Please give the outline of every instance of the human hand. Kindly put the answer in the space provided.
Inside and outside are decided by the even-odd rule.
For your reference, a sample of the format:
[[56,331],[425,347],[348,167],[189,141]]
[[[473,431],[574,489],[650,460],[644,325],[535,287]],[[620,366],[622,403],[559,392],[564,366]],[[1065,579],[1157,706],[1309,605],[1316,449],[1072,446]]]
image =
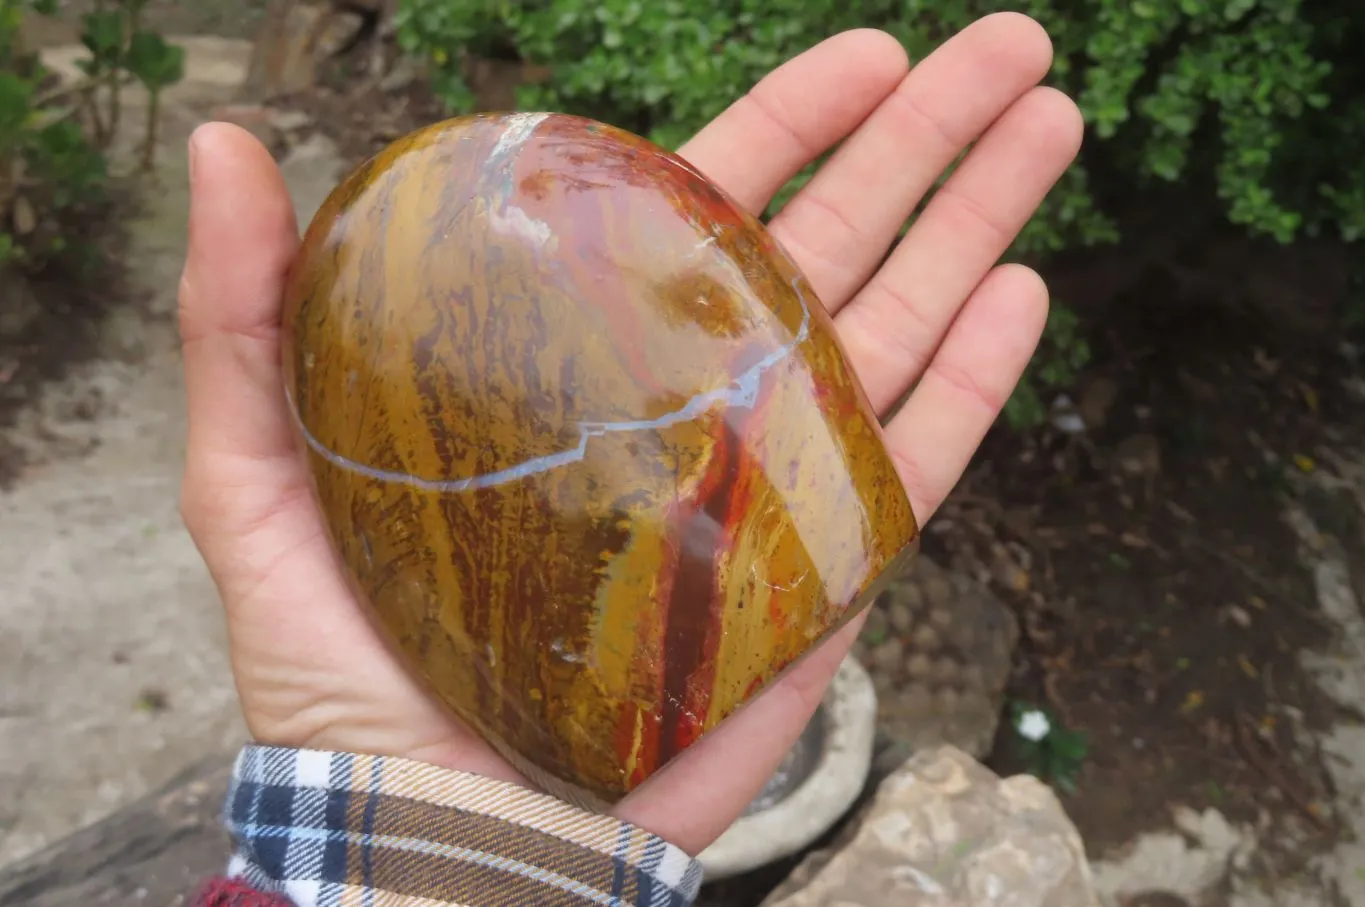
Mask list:
[[[874,407],[884,414],[913,386],[908,402],[886,425],[886,442],[922,524],[955,484],[1016,383],[1039,339],[1048,308],[1045,286],[1032,270],[995,263],[1078,150],[1082,128],[1077,108],[1062,94],[1036,86],[1051,65],[1050,43],[1038,25],[1020,15],[1000,14],[978,21],[911,70],[901,47],[884,33],[857,31],[837,35],[775,71],[679,152],[754,213],[803,165],[840,141],[838,152],[772,222],[771,231],[793,256],[833,315],[844,348]],[[182,498],[183,516],[216,581],[226,608],[233,669],[248,727],[258,742],[405,757],[496,778],[526,783],[493,750],[442,709],[394,658],[353,596],[327,537],[296,442],[283,392],[279,324],[285,276],[298,247],[297,227],[284,182],[265,149],[241,129],[211,123],[192,138],[192,214],[180,309],[189,411],[189,442]],[[760,789],[808,721],[862,624],[854,620],[760,696],[619,804],[614,813],[695,854],[722,833]],[[945,170],[971,143],[975,145],[887,261],[882,262],[900,227]]]

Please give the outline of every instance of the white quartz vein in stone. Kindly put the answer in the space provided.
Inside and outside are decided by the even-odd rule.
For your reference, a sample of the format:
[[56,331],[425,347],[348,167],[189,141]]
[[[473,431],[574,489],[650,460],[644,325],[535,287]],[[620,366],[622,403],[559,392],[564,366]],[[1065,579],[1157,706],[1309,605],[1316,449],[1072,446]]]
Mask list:
[[503,234],[522,237],[535,247],[546,248],[550,246],[555,237],[550,225],[529,215],[525,210],[512,202],[514,166],[519,152],[534,133],[537,127],[549,117],[547,113],[518,113],[507,116],[504,129],[489,156],[488,170],[502,175],[497,191],[499,204],[492,207],[489,213],[490,225]]
[[288,404],[308,446],[327,461],[338,467],[379,482],[403,484],[426,491],[459,492],[488,488],[521,479],[585,460],[589,440],[615,433],[659,430],[692,420],[720,403],[728,407],[752,408],[756,400],[762,375],[790,356],[808,337],[811,314],[808,302],[799,287],[794,287],[802,306],[802,321],[791,340],[746,370],[731,385],[695,395],[680,407],[655,418],[609,422],[578,422],[579,440],[575,446],[557,453],[531,458],[504,469],[463,478],[427,479],[399,471],[381,469],[358,462],[331,450],[312,434],[304,423],[291,395]]

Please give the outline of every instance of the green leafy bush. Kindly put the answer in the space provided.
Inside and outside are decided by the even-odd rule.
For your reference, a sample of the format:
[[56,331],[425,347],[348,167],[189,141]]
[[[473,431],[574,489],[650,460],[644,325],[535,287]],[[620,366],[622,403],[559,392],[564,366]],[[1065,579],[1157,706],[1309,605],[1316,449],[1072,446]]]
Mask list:
[[[1304,233],[1334,232],[1351,241],[1365,231],[1365,71],[1355,56],[1365,37],[1365,20],[1344,0],[882,0],[559,0],[403,0],[399,25],[403,47],[432,61],[437,89],[455,111],[469,110],[474,100],[462,77],[466,55],[511,56],[550,68],[549,80],[521,88],[519,106],[581,113],[641,131],[667,147],[675,147],[773,67],[834,32],[859,25],[882,28],[900,39],[916,59],[981,15],[999,10],[1025,11],[1045,25],[1058,49],[1051,80],[1079,101],[1091,129],[1085,159],[1070,170],[1010,252],[1020,259],[1118,239],[1117,202],[1160,184],[1183,183],[1192,195],[1217,201],[1230,221],[1285,243]],[[1046,348],[1058,347],[1058,356],[1043,357],[1010,413],[1024,422],[1038,417],[1037,385],[1064,384],[1084,360],[1083,349],[1059,347],[1074,331],[1062,309]]]
[[89,54],[80,64],[86,79],[74,85],[57,84],[32,53],[22,46],[21,28],[26,12],[57,14],[56,0],[0,0],[0,266],[39,267],[69,248],[62,224],[80,208],[100,200],[108,174],[105,154],[118,131],[124,88],[131,80],[152,94],[152,110],[144,143],[144,160],[150,165],[157,124],[156,111],[161,90],[182,78],[183,51],[142,26],[141,15],[146,0],[120,0],[108,5],[100,1],[82,19],[82,41]]

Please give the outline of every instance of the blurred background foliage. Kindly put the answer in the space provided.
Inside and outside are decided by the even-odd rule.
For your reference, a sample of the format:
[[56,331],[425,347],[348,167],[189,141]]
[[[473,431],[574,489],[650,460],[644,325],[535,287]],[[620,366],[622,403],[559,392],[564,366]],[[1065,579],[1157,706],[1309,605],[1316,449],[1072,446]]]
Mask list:
[[24,45],[21,26],[28,12],[54,16],[62,13],[57,0],[0,0],[0,266],[35,271],[55,261],[74,266],[91,250],[71,241],[69,230],[103,201],[108,175],[107,153],[118,131],[125,92],[132,88],[150,93],[151,110],[142,144],[142,163],[150,169],[158,124],[157,110],[160,94],[183,78],[184,52],[142,21],[147,0],[111,0],[96,3],[80,15],[80,39],[87,55],[78,62],[84,79],[65,85],[43,67],[36,53]]

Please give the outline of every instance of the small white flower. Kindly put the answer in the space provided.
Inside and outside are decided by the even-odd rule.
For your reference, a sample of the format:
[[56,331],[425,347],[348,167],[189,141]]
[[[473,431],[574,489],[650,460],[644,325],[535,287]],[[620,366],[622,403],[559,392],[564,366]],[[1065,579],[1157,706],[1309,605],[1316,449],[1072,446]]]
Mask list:
[[1033,742],[1042,741],[1050,732],[1051,728],[1049,720],[1043,712],[1038,710],[1030,710],[1019,714],[1015,726],[1019,735]]

